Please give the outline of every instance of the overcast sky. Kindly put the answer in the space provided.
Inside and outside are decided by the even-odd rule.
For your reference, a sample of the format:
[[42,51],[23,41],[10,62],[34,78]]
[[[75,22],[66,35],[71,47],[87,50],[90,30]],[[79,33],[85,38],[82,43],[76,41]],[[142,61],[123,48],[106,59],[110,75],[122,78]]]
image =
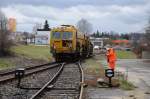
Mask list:
[[46,18],[49,22],[50,27],[59,26],[57,25],[66,24],[71,24],[75,25],[79,19],[80,20],[82,18],[87,19],[92,25],[93,23],[93,31],[95,31],[98,29],[101,31],[114,31],[123,33],[128,32],[139,32],[143,30],[147,23],[148,18],[150,15],[150,0],[52,0],[4,0],[0,0],[0,4],[1,10],[5,13],[8,18],[12,17],[16,18],[17,22],[17,30],[20,31],[32,31],[32,29],[35,23],[43,23]]

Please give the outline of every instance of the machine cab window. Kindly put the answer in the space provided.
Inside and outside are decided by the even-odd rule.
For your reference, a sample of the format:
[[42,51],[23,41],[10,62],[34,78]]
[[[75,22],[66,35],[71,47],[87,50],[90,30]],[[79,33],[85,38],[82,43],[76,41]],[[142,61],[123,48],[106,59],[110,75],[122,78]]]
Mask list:
[[72,33],[70,32],[63,32],[62,37],[63,40],[71,40],[72,38]]
[[52,34],[52,38],[55,39],[60,39],[61,37],[61,33],[59,32],[53,32]]

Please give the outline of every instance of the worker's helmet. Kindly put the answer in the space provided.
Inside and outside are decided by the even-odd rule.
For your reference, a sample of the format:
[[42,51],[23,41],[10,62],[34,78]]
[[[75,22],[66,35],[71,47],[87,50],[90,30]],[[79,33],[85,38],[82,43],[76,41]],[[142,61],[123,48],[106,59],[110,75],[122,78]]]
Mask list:
[[106,50],[108,51],[110,48],[107,47]]

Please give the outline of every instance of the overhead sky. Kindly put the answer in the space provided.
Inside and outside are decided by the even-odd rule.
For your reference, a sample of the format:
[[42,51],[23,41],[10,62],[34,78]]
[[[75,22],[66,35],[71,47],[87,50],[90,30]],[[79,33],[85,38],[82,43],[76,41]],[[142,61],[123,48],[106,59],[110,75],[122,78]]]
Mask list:
[[93,31],[96,31],[97,29],[101,31],[114,31],[123,33],[128,32],[135,32],[142,31],[146,25],[148,20],[148,18],[150,15],[150,0],[0,0],[0,7],[1,9],[5,14],[8,18],[12,17],[16,18],[17,22],[17,30],[20,31],[27,31],[31,32],[33,27],[36,23],[41,23],[43,24],[45,19],[47,19],[49,23],[50,27],[59,26],[57,25],[66,24],[71,24],[76,25],[77,21],[81,19],[82,18],[87,19],[93,26]]

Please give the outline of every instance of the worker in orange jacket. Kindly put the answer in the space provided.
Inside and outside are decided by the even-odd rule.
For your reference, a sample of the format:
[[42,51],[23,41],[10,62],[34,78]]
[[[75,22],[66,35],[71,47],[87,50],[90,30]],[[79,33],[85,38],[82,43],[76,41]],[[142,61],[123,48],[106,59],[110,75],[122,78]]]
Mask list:
[[116,58],[116,54],[114,49],[112,48],[108,48],[107,51],[106,55],[107,57],[107,61],[110,69],[115,69]]

